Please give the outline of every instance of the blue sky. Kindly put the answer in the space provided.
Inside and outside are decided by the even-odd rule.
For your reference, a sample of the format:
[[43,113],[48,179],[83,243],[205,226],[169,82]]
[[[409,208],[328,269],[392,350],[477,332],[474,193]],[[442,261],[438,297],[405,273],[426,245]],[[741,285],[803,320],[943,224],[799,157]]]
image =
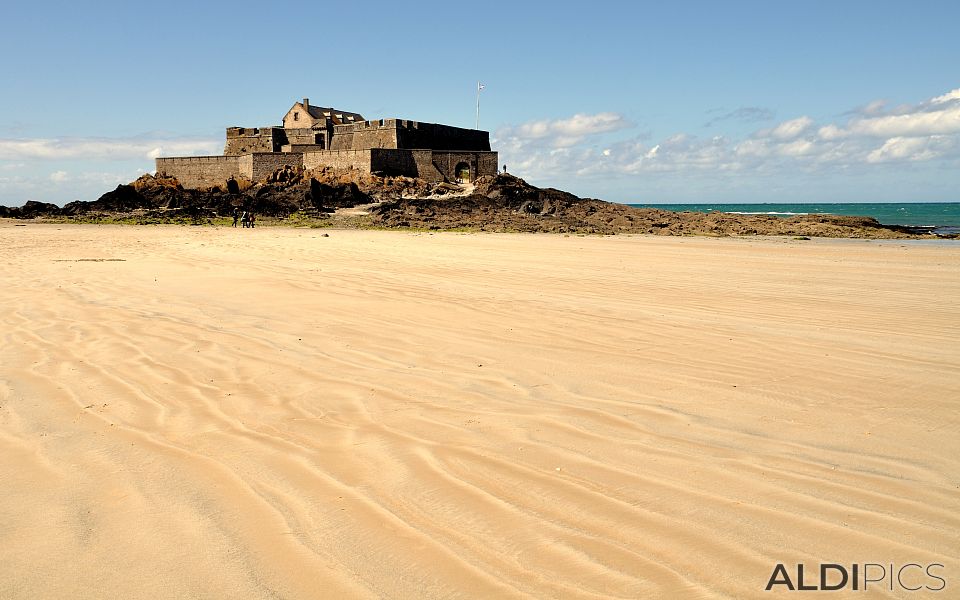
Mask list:
[[510,171],[536,185],[558,187],[581,195],[625,202],[753,202],[960,201],[960,55],[956,48],[959,2],[632,2],[554,3],[490,2],[346,3],[176,2],[16,3],[4,8],[5,33],[0,39],[3,92],[0,96],[0,204],[17,205],[31,199],[59,203],[91,199],[152,169],[155,155],[221,154],[225,127],[278,124],[286,110],[301,97],[373,118],[395,117],[473,127],[476,81],[483,81],[480,120]]

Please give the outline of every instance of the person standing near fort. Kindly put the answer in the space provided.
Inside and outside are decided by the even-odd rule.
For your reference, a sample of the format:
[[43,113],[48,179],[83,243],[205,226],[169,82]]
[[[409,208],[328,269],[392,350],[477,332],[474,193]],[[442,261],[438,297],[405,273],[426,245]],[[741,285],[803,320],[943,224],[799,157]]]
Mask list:
[[232,225],[235,229],[237,226],[238,221],[240,215],[238,207],[234,207],[232,213],[233,221]]

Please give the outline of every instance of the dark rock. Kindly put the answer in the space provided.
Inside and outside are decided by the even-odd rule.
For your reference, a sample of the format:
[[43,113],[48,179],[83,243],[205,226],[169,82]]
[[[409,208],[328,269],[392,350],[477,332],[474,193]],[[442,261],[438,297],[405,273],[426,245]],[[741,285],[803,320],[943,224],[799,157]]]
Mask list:
[[60,215],[61,209],[55,204],[36,201],[27,201],[19,210],[18,218],[33,218],[47,216],[56,216]]
[[88,210],[106,211],[115,212],[127,212],[142,208],[150,208],[150,202],[145,198],[131,185],[118,185],[116,189],[103,195],[97,200],[89,204]]

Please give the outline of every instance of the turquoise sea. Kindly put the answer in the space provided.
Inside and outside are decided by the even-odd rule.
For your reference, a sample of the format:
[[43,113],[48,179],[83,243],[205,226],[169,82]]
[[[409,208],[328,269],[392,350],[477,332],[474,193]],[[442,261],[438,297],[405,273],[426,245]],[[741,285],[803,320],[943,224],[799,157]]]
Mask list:
[[960,202],[938,203],[793,203],[709,204],[629,204],[636,207],[648,207],[676,211],[712,212],[714,211],[743,214],[766,214],[786,217],[795,215],[812,214],[827,214],[865,216],[872,217],[884,224],[931,228],[937,234],[960,233]]

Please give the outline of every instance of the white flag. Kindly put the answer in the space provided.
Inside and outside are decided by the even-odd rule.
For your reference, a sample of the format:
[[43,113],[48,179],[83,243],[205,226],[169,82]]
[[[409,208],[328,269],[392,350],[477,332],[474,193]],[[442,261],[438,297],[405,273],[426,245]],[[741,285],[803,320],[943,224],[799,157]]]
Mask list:
[[482,83],[478,82],[478,92],[484,89],[485,87]]

